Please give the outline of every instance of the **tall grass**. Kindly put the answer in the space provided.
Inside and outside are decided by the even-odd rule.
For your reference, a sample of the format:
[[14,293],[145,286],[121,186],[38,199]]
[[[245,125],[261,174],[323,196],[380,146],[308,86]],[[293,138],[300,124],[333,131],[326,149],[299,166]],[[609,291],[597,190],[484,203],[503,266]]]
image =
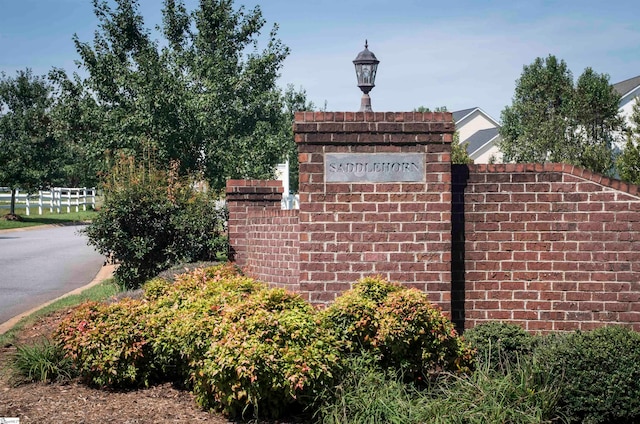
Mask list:
[[49,341],[48,339],[44,339],[40,342],[28,345],[19,346],[10,363],[10,365],[18,382],[51,381],[55,381],[59,382],[68,380],[74,377],[75,373],[72,360],[66,356],[62,348],[58,345]]
[[487,363],[469,375],[448,375],[430,390],[426,413],[422,418],[423,422],[439,424],[462,424],[501,423],[524,424],[562,422],[562,417],[558,416],[556,409],[559,398],[559,390],[550,379],[542,381],[536,379],[540,374],[534,372],[535,364],[527,358],[507,367],[503,372],[497,372]]
[[446,374],[432,383],[427,389],[419,390],[413,386],[404,384],[400,376],[395,376],[372,367],[370,361],[354,358],[348,365],[350,371],[316,412],[317,421],[324,424],[396,423],[473,424],[500,423],[523,424],[562,422],[562,418],[556,415],[558,392],[552,381],[536,381],[532,368],[536,365],[529,361],[520,361],[502,373],[495,372],[488,366],[483,366],[468,375],[458,375]]
[[401,378],[376,368],[374,359],[366,355],[358,356],[349,359],[345,367],[348,371],[340,383],[330,392],[325,394],[315,415],[318,422],[325,424],[364,423],[381,423],[402,424],[419,423],[426,411],[421,394],[412,386],[404,384]]

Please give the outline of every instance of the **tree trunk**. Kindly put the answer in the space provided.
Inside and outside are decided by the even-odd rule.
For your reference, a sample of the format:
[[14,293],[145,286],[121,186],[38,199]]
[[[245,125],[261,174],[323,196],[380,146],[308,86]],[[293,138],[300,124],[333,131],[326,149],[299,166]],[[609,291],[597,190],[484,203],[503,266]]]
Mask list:
[[11,190],[11,198],[10,211],[10,215],[15,215],[15,209],[16,193],[17,189],[13,188]]

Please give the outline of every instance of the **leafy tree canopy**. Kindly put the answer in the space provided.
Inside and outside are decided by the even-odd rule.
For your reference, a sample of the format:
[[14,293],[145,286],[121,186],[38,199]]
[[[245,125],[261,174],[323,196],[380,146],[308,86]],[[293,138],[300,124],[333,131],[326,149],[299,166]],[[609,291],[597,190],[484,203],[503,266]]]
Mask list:
[[[233,0],[201,0],[195,10],[189,12],[181,0],[164,0],[163,19],[158,29],[162,39],[157,41],[145,25],[137,0],[94,1],[93,5],[99,24],[92,42],[81,41],[76,35],[74,41],[80,57],[79,66],[88,73],[87,79],[68,79],[64,72],[56,71],[57,78],[65,88],[66,104],[60,111],[61,129],[85,147],[88,155],[94,162],[103,159],[105,154],[122,153],[139,157],[151,149],[166,168],[173,159],[179,162],[181,174],[201,174],[215,188],[223,188],[227,178],[271,178],[275,164],[284,159],[293,140],[284,139],[283,125],[291,123],[283,119],[284,107],[283,93],[275,86],[278,73],[289,51],[276,36],[276,25],[266,37],[260,35],[266,24],[259,7],[250,10],[234,6]],[[258,49],[258,40],[266,40],[266,47]]]
[[623,128],[623,121],[618,112],[619,96],[610,84],[608,75],[597,73],[590,68],[586,69],[574,85],[573,75],[564,61],[551,55],[546,58],[538,58],[531,64],[524,67],[521,77],[517,82],[512,104],[502,111],[501,146],[505,161],[524,162],[563,162],[585,167],[596,172],[612,174],[614,161],[613,143],[617,141]]
[[52,92],[53,87],[44,76],[35,76],[30,69],[18,71],[15,77],[8,77],[5,73],[0,74],[0,165],[0,186],[9,187],[12,191],[10,215],[15,215],[15,199],[16,189],[32,192],[37,189],[51,185],[59,169],[58,159],[60,154],[59,142],[51,135],[51,122],[50,113],[53,102]]

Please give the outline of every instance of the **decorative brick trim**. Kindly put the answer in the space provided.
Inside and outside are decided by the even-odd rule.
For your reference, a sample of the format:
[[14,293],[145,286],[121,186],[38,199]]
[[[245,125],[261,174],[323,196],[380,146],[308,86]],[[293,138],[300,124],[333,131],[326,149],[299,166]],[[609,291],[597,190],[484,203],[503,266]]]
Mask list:
[[585,179],[609,188],[627,193],[634,196],[640,196],[640,186],[632,184],[616,179],[607,177],[583,168],[572,165],[560,163],[531,164],[518,163],[514,164],[477,164],[469,165],[470,172],[483,173],[539,173],[558,172],[573,175],[577,177]]
[[414,145],[441,143],[452,143],[455,127],[451,113],[421,112],[398,113],[386,112],[296,112],[295,117],[294,127],[295,139],[298,144],[335,145],[360,145],[383,144]]

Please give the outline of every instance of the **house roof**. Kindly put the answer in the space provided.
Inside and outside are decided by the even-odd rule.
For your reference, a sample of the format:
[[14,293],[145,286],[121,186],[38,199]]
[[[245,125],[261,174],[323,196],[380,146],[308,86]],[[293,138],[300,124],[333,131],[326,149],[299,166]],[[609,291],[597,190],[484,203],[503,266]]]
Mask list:
[[474,107],[472,108],[466,109],[452,112],[453,119],[456,123],[460,121],[477,109],[478,109],[478,107]]
[[474,107],[472,108],[466,109],[452,112],[453,119],[455,124],[458,125],[468,117],[472,115],[473,113],[477,111],[490,121],[497,126],[501,125],[493,118],[489,115],[482,109],[479,107]]
[[640,76],[638,76],[613,84],[613,88],[623,97],[630,92],[639,86],[640,86]]
[[465,141],[469,143],[467,150],[468,154],[472,154],[475,152],[487,143],[493,140],[498,136],[499,130],[498,128],[490,128],[477,131],[470,137]]

